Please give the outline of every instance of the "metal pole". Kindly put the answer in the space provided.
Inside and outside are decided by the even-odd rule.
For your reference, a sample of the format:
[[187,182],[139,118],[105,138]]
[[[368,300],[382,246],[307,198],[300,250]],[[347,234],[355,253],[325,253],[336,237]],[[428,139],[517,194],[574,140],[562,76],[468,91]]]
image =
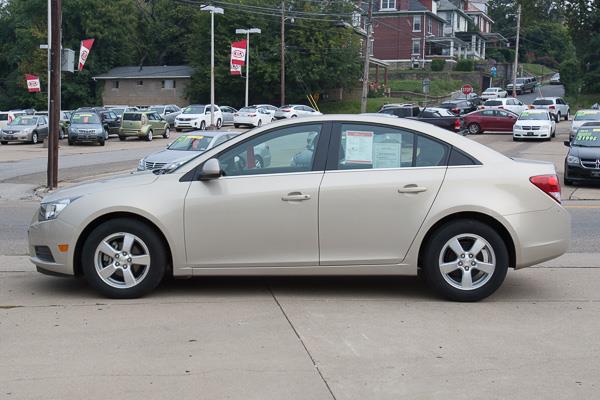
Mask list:
[[517,93],[516,92],[516,82],[518,65],[519,51],[520,28],[521,12],[521,6],[519,3],[517,11],[517,27],[516,36],[515,57],[513,71],[512,79],[513,83],[512,92],[512,97],[516,97]]
[[246,34],[247,38],[246,45],[247,46],[246,53],[246,77],[245,96],[245,107],[248,107],[249,93],[249,76],[250,54],[250,34],[249,29]]
[[283,0],[281,5],[282,9],[281,14],[281,63],[280,94],[280,100],[281,106],[285,106],[285,1]]
[[211,128],[215,126],[214,115],[215,91],[215,79],[214,56],[214,13],[215,12],[211,11],[211,60],[211,87],[210,100],[211,104],[210,109],[210,124]]
[[[51,0],[47,0],[47,62],[47,109],[50,113],[50,104],[51,70],[51,59],[50,55],[51,43],[51,35],[52,25],[51,8],[52,10]],[[48,140],[43,141],[43,148],[48,148]],[[50,151],[48,151],[48,155],[50,156]]]
[[368,13],[366,23],[366,28],[367,34],[365,39],[364,52],[363,83],[361,99],[361,113],[365,113],[367,109],[368,86],[369,82],[370,52],[370,47],[372,32],[372,24],[371,24],[373,4],[373,0],[370,0],[369,3]]
[[51,76],[50,95],[49,124],[48,139],[48,157],[47,186],[51,189],[57,187],[58,173],[58,145],[61,99],[61,84],[60,80],[61,70],[61,0],[51,0],[51,47],[50,51],[51,61],[51,65],[50,78]]

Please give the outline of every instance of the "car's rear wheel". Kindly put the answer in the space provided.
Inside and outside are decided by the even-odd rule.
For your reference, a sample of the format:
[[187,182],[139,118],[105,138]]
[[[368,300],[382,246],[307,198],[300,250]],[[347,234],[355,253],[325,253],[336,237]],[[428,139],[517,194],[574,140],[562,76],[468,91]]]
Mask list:
[[557,122],[559,122],[561,118],[561,114],[560,111],[556,114],[555,118],[555,122],[559,123]]
[[104,295],[113,298],[134,298],[142,296],[155,289],[162,280],[165,274],[167,263],[167,254],[161,239],[153,228],[142,222],[132,219],[122,218],[107,221],[94,229],[87,238],[82,249],[82,266],[85,277],[89,284]]
[[216,128],[219,129],[222,127],[222,120],[220,119],[217,120]]
[[489,296],[497,290],[504,280],[508,269],[509,260],[507,247],[500,235],[487,224],[475,220],[465,219],[450,222],[444,225],[433,233],[425,249],[422,268],[428,283],[439,295],[455,301],[477,301]]
[[206,125],[205,121],[202,121],[200,125],[200,130],[206,130]]
[[234,126],[236,129],[240,127],[240,124],[234,124]]
[[124,136],[120,135],[119,138],[120,141],[125,141],[126,140],[126,136]]
[[31,143],[33,144],[37,144],[38,142],[38,136],[37,132],[33,132],[32,134]]
[[148,141],[152,141],[153,139],[153,132],[152,130],[148,130],[147,135],[146,133],[145,140]]
[[163,135],[164,138],[166,139],[170,137],[170,128],[167,126],[165,129],[165,131]]
[[470,134],[477,134],[481,133],[481,126],[477,123],[473,123],[475,122],[468,124],[468,129]]
[[257,127],[261,127],[262,125],[262,120],[259,119],[257,123]]

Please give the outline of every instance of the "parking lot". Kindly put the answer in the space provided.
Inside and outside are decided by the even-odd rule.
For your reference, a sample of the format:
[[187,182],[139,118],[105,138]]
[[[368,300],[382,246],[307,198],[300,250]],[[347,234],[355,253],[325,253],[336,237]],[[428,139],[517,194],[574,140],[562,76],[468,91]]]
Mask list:
[[[567,255],[526,270],[510,271],[504,285],[493,296],[477,304],[450,303],[436,298],[415,276],[387,277],[293,278],[208,278],[166,281],[152,296],[135,300],[117,301],[99,297],[81,280],[59,279],[38,274],[26,255],[26,229],[38,203],[28,194],[45,181],[45,150],[42,145],[10,145],[0,147],[0,221],[0,312],[0,397],[14,399],[126,398],[289,399],[465,399],[472,393],[486,399],[549,399],[596,398],[600,392],[598,384],[600,346],[594,335],[600,330],[600,268],[597,227],[600,222],[600,189],[593,187],[562,187],[565,205],[573,217],[573,241]],[[61,177],[63,185],[134,168],[141,157],[164,146],[177,136],[167,140],[158,138],[151,142],[111,139],[106,146],[61,146]],[[569,122],[560,122],[556,138],[549,142],[513,142],[510,134],[487,134],[470,137],[510,156],[553,161],[560,175],[567,148],[561,144],[568,134]]]

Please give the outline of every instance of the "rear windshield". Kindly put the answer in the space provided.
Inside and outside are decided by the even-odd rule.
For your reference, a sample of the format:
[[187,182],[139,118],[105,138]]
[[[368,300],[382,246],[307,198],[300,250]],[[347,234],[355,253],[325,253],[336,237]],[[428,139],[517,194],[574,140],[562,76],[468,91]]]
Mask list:
[[553,100],[543,99],[536,99],[538,100],[534,100],[532,104],[535,105],[550,105],[554,104]]
[[123,116],[123,120],[126,121],[141,121],[142,117],[142,114],[138,113],[124,113]]
[[574,120],[579,121],[596,121],[600,120],[600,110],[587,110],[583,111],[578,111],[575,116]]
[[484,91],[486,92],[496,92],[500,89],[496,88],[489,88]]
[[498,106],[503,105],[502,101],[496,100],[489,100],[484,103],[485,106]]
[[257,110],[257,108],[253,107],[245,107],[239,110],[241,112],[256,112]]
[[158,113],[159,114],[160,114],[164,113],[165,107],[152,107],[148,110],[153,111],[154,111]]
[[173,150],[188,151],[203,151],[207,149],[210,143],[213,138],[212,136],[194,135],[183,135],[176,139],[167,149]]
[[74,124],[96,124],[100,123],[100,120],[97,114],[93,113],[74,113],[71,119],[71,123]]

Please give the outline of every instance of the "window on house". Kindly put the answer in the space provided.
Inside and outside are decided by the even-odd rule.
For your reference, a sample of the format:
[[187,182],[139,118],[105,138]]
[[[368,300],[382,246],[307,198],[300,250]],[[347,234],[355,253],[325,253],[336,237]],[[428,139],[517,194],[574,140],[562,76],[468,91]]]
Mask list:
[[136,82],[137,86],[143,86],[143,80],[139,80]]
[[420,15],[416,15],[414,16],[413,17],[413,32],[420,32],[421,30],[421,17]]
[[431,34],[432,32],[432,19],[430,18],[427,19],[428,23],[428,34]]
[[394,0],[381,0],[380,9],[380,10],[384,10],[395,9],[396,7],[396,1]]
[[115,89],[119,89],[119,81],[117,80],[113,81],[112,82],[112,88]]
[[162,80],[162,88],[165,89],[173,89],[176,87],[175,80],[172,79]]
[[412,55],[418,55],[420,54],[421,40],[419,39],[413,39],[412,42]]

